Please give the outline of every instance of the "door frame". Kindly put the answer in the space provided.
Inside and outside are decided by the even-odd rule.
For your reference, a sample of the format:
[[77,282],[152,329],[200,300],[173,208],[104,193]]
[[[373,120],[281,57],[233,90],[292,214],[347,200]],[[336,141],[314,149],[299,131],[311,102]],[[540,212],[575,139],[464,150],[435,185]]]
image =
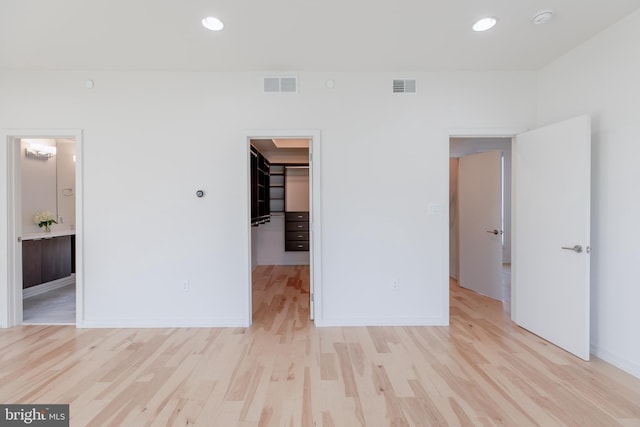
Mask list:
[[0,240],[6,241],[6,247],[0,248],[0,271],[7,271],[6,275],[0,276],[0,295],[5,296],[6,304],[0,304],[0,327],[5,328],[22,324],[22,259],[21,244],[18,240],[22,234],[22,204],[20,190],[20,170],[18,141],[23,138],[74,139],[76,156],[75,175],[76,193],[76,220],[75,224],[76,252],[76,327],[81,327],[84,316],[84,282],[83,259],[84,250],[83,221],[83,146],[82,129],[4,129],[0,134],[0,138],[6,145],[6,156],[0,159],[0,168],[6,170],[7,174],[0,174],[0,210],[7,213],[0,221]]
[[[511,138],[512,156],[513,154],[513,141],[516,135],[527,131],[529,129],[523,128],[481,128],[477,129],[450,129],[447,138],[447,167],[447,171],[449,171],[449,164],[450,142],[451,138]],[[516,294],[514,291],[514,283],[512,279],[511,284],[511,319],[515,319],[515,306]],[[513,223],[513,190],[514,192],[513,180],[514,172],[512,163],[511,188],[512,194],[511,200],[512,206],[510,206],[512,218],[511,219]],[[512,228],[511,233],[511,246],[513,251],[513,244],[517,237]],[[447,233],[448,237],[447,242],[447,257],[450,257],[448,245],[450,237],[450,230],[448,229]],[[449,279],[447,279],[446,289],[447,289],[446,295],[450,296],[449,285]],[[447,190],[446,194],[449,194],[449,181],[447,178]],[[448,208],[449,204],[447,204],[447,215],[449,215]],[[449,306],[449,300],[447,300],[447,310]]]
[[246,301],[247,307],[245,324],[252,325],[252,268],[251,245],[251,205],[250,182],[250,140],[255,139],[269,139],[273,138],[292,139],[309,139],[309,158],[310,222],[309,226],[310,250],[310,306],[312,310],[310,314],[316,326],[322,326],[322,285],[321,250],[322,246],[321,239],[322,235],[321,228],[322,221],[321,212],[321,173],[320,130],[250,130],[245,132],[245,137],[244,141],[246,153],[245,170],[243,175],[247,181],[243,187],[247,189],[245,215],[245,224],[247,224],[247,237],[245,241],[245,251],[248,262],[247,267],[247,286]]

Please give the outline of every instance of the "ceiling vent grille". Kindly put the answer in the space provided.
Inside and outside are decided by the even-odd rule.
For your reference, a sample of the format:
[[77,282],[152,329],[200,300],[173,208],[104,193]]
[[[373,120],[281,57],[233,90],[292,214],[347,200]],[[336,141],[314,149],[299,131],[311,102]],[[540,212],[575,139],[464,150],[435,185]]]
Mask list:
[[417,83],[415,79],[393,79],[393,93],[417,93]]
[[298,93],[298,84],[297,77],[264,77],[263,89],[264,93]]

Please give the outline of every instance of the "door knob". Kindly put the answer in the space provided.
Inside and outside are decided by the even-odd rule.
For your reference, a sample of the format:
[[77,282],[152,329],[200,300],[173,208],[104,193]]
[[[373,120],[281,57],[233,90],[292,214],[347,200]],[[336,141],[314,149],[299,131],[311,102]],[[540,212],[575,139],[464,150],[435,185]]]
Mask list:
[[583,250],[582,246],[580,245],[576,245],[572,247],[561,247],[562,249],[567,250],[571,250],[577,253],[581,253]]
[[503,233],[503,232],[496,229],[492,230],[486,230],[486,232],[491,234],[498,235],[502,235]]

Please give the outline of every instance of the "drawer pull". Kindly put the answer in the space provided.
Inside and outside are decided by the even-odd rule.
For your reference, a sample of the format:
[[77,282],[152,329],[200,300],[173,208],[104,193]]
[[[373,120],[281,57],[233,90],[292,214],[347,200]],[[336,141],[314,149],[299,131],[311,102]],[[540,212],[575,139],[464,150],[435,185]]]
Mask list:
[[303,215],[298,215],[297,217],[300,219],[304,218],[303,217]]
[[299,235],[296,237],[300,238],[303,238],[303,235]]
[[303,245],[299,244],[298,247],[299,248],[303,248]]
[[303,228],[303,225],[299,224],[301,225],[298,225],[298,228]]

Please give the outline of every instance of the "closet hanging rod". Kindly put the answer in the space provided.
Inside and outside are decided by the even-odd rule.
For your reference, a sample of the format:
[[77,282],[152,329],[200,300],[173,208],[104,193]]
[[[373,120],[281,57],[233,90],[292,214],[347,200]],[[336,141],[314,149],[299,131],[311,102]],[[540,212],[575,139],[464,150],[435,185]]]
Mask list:
[[285,166],[285,168],[290,169],[309,169],[309,166]]

